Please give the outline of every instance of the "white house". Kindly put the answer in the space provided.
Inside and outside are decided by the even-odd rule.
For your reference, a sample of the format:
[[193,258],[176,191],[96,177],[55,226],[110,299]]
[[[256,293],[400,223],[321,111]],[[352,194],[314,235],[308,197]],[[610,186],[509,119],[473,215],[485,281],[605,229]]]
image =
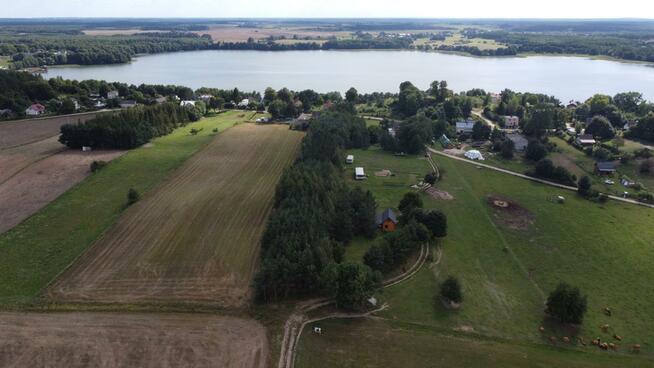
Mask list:
[[354,156],[352,155],[347,155],[346,158],[346,163],[348,164],[352,164],[354,160]]
[[596,141],[591,134],[582,134],[584,135],[579,135],[576,140],[577,143],[582,146],[590,146],[595,145]]
[[510,129],[515,129],[519,128],[519,118],[516,116],[504,116],[505,128]]
[[45,113],[45,106],[37,103],[33,104],[25,110],[25,114],[28,116],[37,116],[41,115]]
[[240,108],[247,108],[249,106],[250,100],[246,98],[240,101],[237,106]]
[[473,129],[475,122],[475,121],[471,119],[466,119],[468,120],[456,122],[456,132],[459,133],[471,133]]
[[209,102],[213,97],[212,95],[208,94],[204,94],[199,96],[199,99],[208,104]]
[[355,180],[365,180],[366,178],[365,172],[363,167],[356,167],[355,170]]
[[184,100],[180,102],[180,106],[185,107],[195,107],[195,105],[196,101],[188,100]]
[[119,92],[115,90],[107,92],[107,99],[114,99],[119,97]]

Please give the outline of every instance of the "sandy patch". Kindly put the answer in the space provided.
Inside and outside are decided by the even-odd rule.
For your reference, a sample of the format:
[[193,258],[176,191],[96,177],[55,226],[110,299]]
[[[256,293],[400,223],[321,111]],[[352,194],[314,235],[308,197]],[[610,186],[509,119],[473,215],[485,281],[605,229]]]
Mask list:
[[167,367],[265,367],[268,353],[268,344],[265,328],[254,320],[211,315],[165,314],[66,313],[0,313],[0,366],[7,367]]
[[[90,164],[95,160],[109,161],[123,154],[126,151],[98,151],[86,152],[67,150],[40,160],[27,166],[0,184],[0,234],[12,228],[42,208],[85,178],[90,172]],[[4,151],[0,151],[0,157],[3,157]]]
[[377,172],[375,172],[375,176],[380,177],[387,177],[392,175],[391,171],[385,169]]
[[424,191],[431,196],[436,199],[445,200],[453,200],[454,198],[449,192],[437,189],[433,187],[429,187]]

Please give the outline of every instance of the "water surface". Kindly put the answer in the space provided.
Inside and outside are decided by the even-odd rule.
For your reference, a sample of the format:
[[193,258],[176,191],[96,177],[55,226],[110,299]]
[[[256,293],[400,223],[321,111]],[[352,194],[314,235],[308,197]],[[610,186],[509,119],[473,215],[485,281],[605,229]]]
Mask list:
[[119,65],[51,68],[45,77],[61,76],[70,79],[97,79],[138,84],[175,84],[198,88],[203,86],[263,91],[268,85],[276,89],[287,87],[294,90],[311,89],[321,92],[344,91],[353,86],[361,92],[396,92],[400,83],[408,80],[425,90],[433,80],[447,80],[450,88],[459,91],[477,88],[498,92],[505,88],[520,91],[538,92],[556,96],[563,102],[573,99],[583,100],[596,93],[613,94],[626,91],[640,91],[649,101],[654,101],[654,67],[650,64],[626,63],[580,57],[548,56],[481,58],[439,53],[412,51],[289,51],[281,52],[243,51],[224,51],[210,50],[149,55],[138,57],[132,63]]

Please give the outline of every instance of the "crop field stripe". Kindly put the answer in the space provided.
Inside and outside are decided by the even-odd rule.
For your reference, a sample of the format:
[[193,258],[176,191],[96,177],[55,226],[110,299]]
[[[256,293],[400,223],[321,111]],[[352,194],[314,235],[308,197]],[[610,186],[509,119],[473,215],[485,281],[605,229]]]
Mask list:
[[195,302],[215,304],[223,306],[240,306],[249,301],[250,287],[258,259],[259,242],[272,206],[276,184],[284,169],[293,161],[303,134],[290,131],[284,126],[257,126],[249,124],[236,127],[222,134],[182,166],[169,180],[128,210],[106,234],[50,289],[49,294],[56,300],[75,301],[128,302]]

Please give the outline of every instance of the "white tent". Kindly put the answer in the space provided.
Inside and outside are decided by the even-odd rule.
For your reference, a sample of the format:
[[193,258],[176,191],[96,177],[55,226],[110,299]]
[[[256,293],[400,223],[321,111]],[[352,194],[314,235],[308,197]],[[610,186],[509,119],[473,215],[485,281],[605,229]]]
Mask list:
[[484,158],[481,153],[477,150],[469,150],[463,155],[469,159],[474,160],[478,160],[483,161],[484,159]]

